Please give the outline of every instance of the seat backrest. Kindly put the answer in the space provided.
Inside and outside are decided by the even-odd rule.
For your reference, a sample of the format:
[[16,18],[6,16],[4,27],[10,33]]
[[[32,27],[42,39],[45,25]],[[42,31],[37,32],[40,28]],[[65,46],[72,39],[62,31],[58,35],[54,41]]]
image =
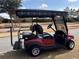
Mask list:
[[43,30],[42,26],[38,24],[34,24],[32,27],[32,31],[34,32],[35,30],[37,34],[43,34]]

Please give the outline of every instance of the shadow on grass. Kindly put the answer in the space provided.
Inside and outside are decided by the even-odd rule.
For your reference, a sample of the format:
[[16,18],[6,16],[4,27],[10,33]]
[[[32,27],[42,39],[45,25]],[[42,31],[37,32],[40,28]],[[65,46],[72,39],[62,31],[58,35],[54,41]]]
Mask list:
[[13,51],[5,53],[4,54],[0,56],[0,59],[55,59],[56,56],[69,52],[69,50],[63,49],[55,49],[57,50],[49,51],[45,51],[40,55],[36,57],[33,57],[27,54],[24,50],[20,51]]

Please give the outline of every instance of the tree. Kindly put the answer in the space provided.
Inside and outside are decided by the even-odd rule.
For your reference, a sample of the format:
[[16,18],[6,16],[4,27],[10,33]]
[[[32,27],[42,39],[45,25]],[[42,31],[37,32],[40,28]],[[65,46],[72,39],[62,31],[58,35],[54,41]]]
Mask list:
[[0,8],[1,8],[7,12],[9,13],[9,15],[13,13],[14,9],[15,11],[20,5],[21,7],[21,0],[0,0]]
[[16,9],[20,6],[21,6],[21,0],[0,0],[0,9],[5,10],[5,12],[9,14],[11,21],[11,25],[12,25],[10,29],[11,33],[10,31],[11,35],[11,45],[13,45],[12,40],[12,33],[13,25],[12,16],[15,12]]

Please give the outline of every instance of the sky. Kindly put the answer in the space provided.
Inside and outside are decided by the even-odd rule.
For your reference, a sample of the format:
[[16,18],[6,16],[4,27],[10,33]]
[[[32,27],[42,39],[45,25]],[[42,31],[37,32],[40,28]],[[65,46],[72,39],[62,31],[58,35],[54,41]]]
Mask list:
[[[22,4],[21,2],[22,5],[23,6],[18,8],[25,9],[40,9],[53,10],[58,10],[62,11],[63,10],[67,7],[77,9],[79,9],[79,0],[22,0]],[[5,14],[0,14],[0,16],[4,17],[5,18],[9,18],[9,16],[8,15],[4,13]]]
[[31,9],[42,9],[55,10],[64,10],[66,7],[78,9],[79,7],[79,0],[23,0],[22,3],[22,7],[20,8],[26,9],[24,8]]

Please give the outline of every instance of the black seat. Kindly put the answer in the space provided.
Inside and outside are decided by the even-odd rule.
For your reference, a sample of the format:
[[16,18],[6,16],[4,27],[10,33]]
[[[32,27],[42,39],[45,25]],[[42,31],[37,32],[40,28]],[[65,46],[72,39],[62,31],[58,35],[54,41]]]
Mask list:
[[32,26],[31,27],[32,32],[36,31],[37,34],[43,34],[43,30],[42,26],[38,24],[35,24]]
[[59,30],[55,32],[54,37],[56,42],[60,44],[65,44],[65,41],[67,37],[66,33],[60,30]]

